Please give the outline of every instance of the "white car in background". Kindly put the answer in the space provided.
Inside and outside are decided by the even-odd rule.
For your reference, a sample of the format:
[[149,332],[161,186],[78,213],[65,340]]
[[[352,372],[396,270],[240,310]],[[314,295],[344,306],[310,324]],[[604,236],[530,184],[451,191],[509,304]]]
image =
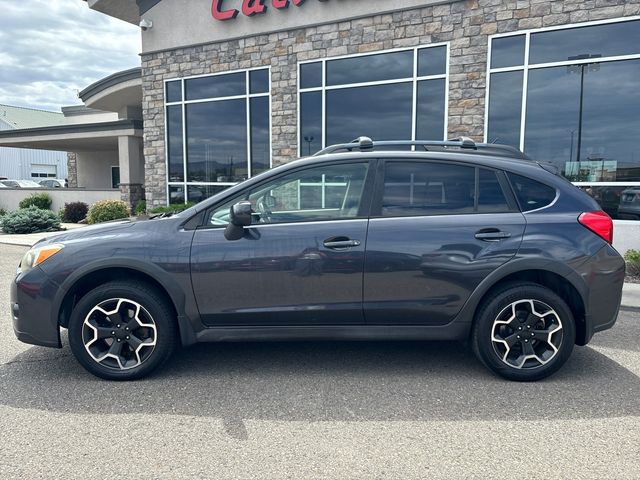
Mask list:
[[14,188],[43,188],[40,184],[30,180],[0,180],[0,183],[4,184],[5,187]]
[[68,187],[68,183],[63,179],[51,178],[50,178],[39,181],[39,185],[45,188],[66,188]]

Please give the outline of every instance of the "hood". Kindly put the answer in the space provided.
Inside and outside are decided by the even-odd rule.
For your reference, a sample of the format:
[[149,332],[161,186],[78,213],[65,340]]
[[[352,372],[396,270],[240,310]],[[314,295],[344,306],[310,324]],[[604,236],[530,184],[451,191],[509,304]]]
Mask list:
[[129,220],[123,220],[88,226],[62,232],[54,232],[50,235],[36,243],[34,246],[39,246],[50,243],[62,243],[76,240],[80,240],[103,237],[105,235],[131,227],[140,222],[133,222]]

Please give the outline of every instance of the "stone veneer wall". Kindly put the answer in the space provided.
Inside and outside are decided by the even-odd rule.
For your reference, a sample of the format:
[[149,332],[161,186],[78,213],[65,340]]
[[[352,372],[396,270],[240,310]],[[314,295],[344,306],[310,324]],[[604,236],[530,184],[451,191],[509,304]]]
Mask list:
[[304,60],[450,41],[449,115],[448,126],[450,136],[466,135],[479,139],[483,139],[488,36],[497,33],[635,15],[640,14],[640,0],[563,0],[551,1],[529,0],[465,0],[445,4],[323,25],[217,43],[143,55],[143,114],[145,121],[145,144],[146,194],[148,205],[155,206],[166,203],[166,184],[163,80],[259,66],[271,66],[272,82],[272,141],[274,165],[297,157],[297,63]]
[[74,188],[78,186],[77,179],[77,157],[76,153],[68,152],[67,155],[67,164],[68,174],[67,172],[68,186],[70,187],[74,187]]

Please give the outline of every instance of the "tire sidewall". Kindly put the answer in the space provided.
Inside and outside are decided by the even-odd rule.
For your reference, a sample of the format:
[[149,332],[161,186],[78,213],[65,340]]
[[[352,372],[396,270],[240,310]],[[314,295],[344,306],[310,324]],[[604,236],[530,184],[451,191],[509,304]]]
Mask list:
[[[91,291],[79,301],[73,310],[70,318],[68,330],[69,341],[72,352],[81,365],[91,373],[99,377],[110,380],[134,380],[148,375],[168,359],[175,347],[176,332],[175,325],[171,316],[169,306],[164,298],[155,290],[142,287],[130,286],[122,284],[106,284]],[[126,370],[117,370],[103,366],[95,361],[88,353],[83,342],[82,333],[85,318],[92,309],[101,302],[116,298],[125,298],[139,303],[151,316],[156,326],[156,345],[150,356],[140,365],[134,368]]]
[[[475,320],[472,340],[475,353],[488,368],[499,375],[512,380],[523,381],[533,381],[542,379],[554,373],[564,364],[571,354],[575,343],[576,330],[573,315],[567,304],[554,292],[542,286],[531,284],[516,284],[506,288],[484,304]],[[519,369],[506,365],[499,357],[493,348],[492,335],[493,322],[505,307],[516,301],[525,299],[540,300],[553,308],[559,316],[562,323],[562,340],[558,352],[554,358],[546,364],[532,369]]]

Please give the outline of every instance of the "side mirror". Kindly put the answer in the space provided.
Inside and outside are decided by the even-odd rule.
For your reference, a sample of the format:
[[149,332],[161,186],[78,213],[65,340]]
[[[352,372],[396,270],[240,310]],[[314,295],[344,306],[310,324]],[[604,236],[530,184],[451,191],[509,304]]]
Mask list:
[[230,221],[224,232],[225,238],[228,240],[239,240],[244,234],[244,227],[250,226],[252,222],[252,204],[248,201],[241,201],[230,207]]

